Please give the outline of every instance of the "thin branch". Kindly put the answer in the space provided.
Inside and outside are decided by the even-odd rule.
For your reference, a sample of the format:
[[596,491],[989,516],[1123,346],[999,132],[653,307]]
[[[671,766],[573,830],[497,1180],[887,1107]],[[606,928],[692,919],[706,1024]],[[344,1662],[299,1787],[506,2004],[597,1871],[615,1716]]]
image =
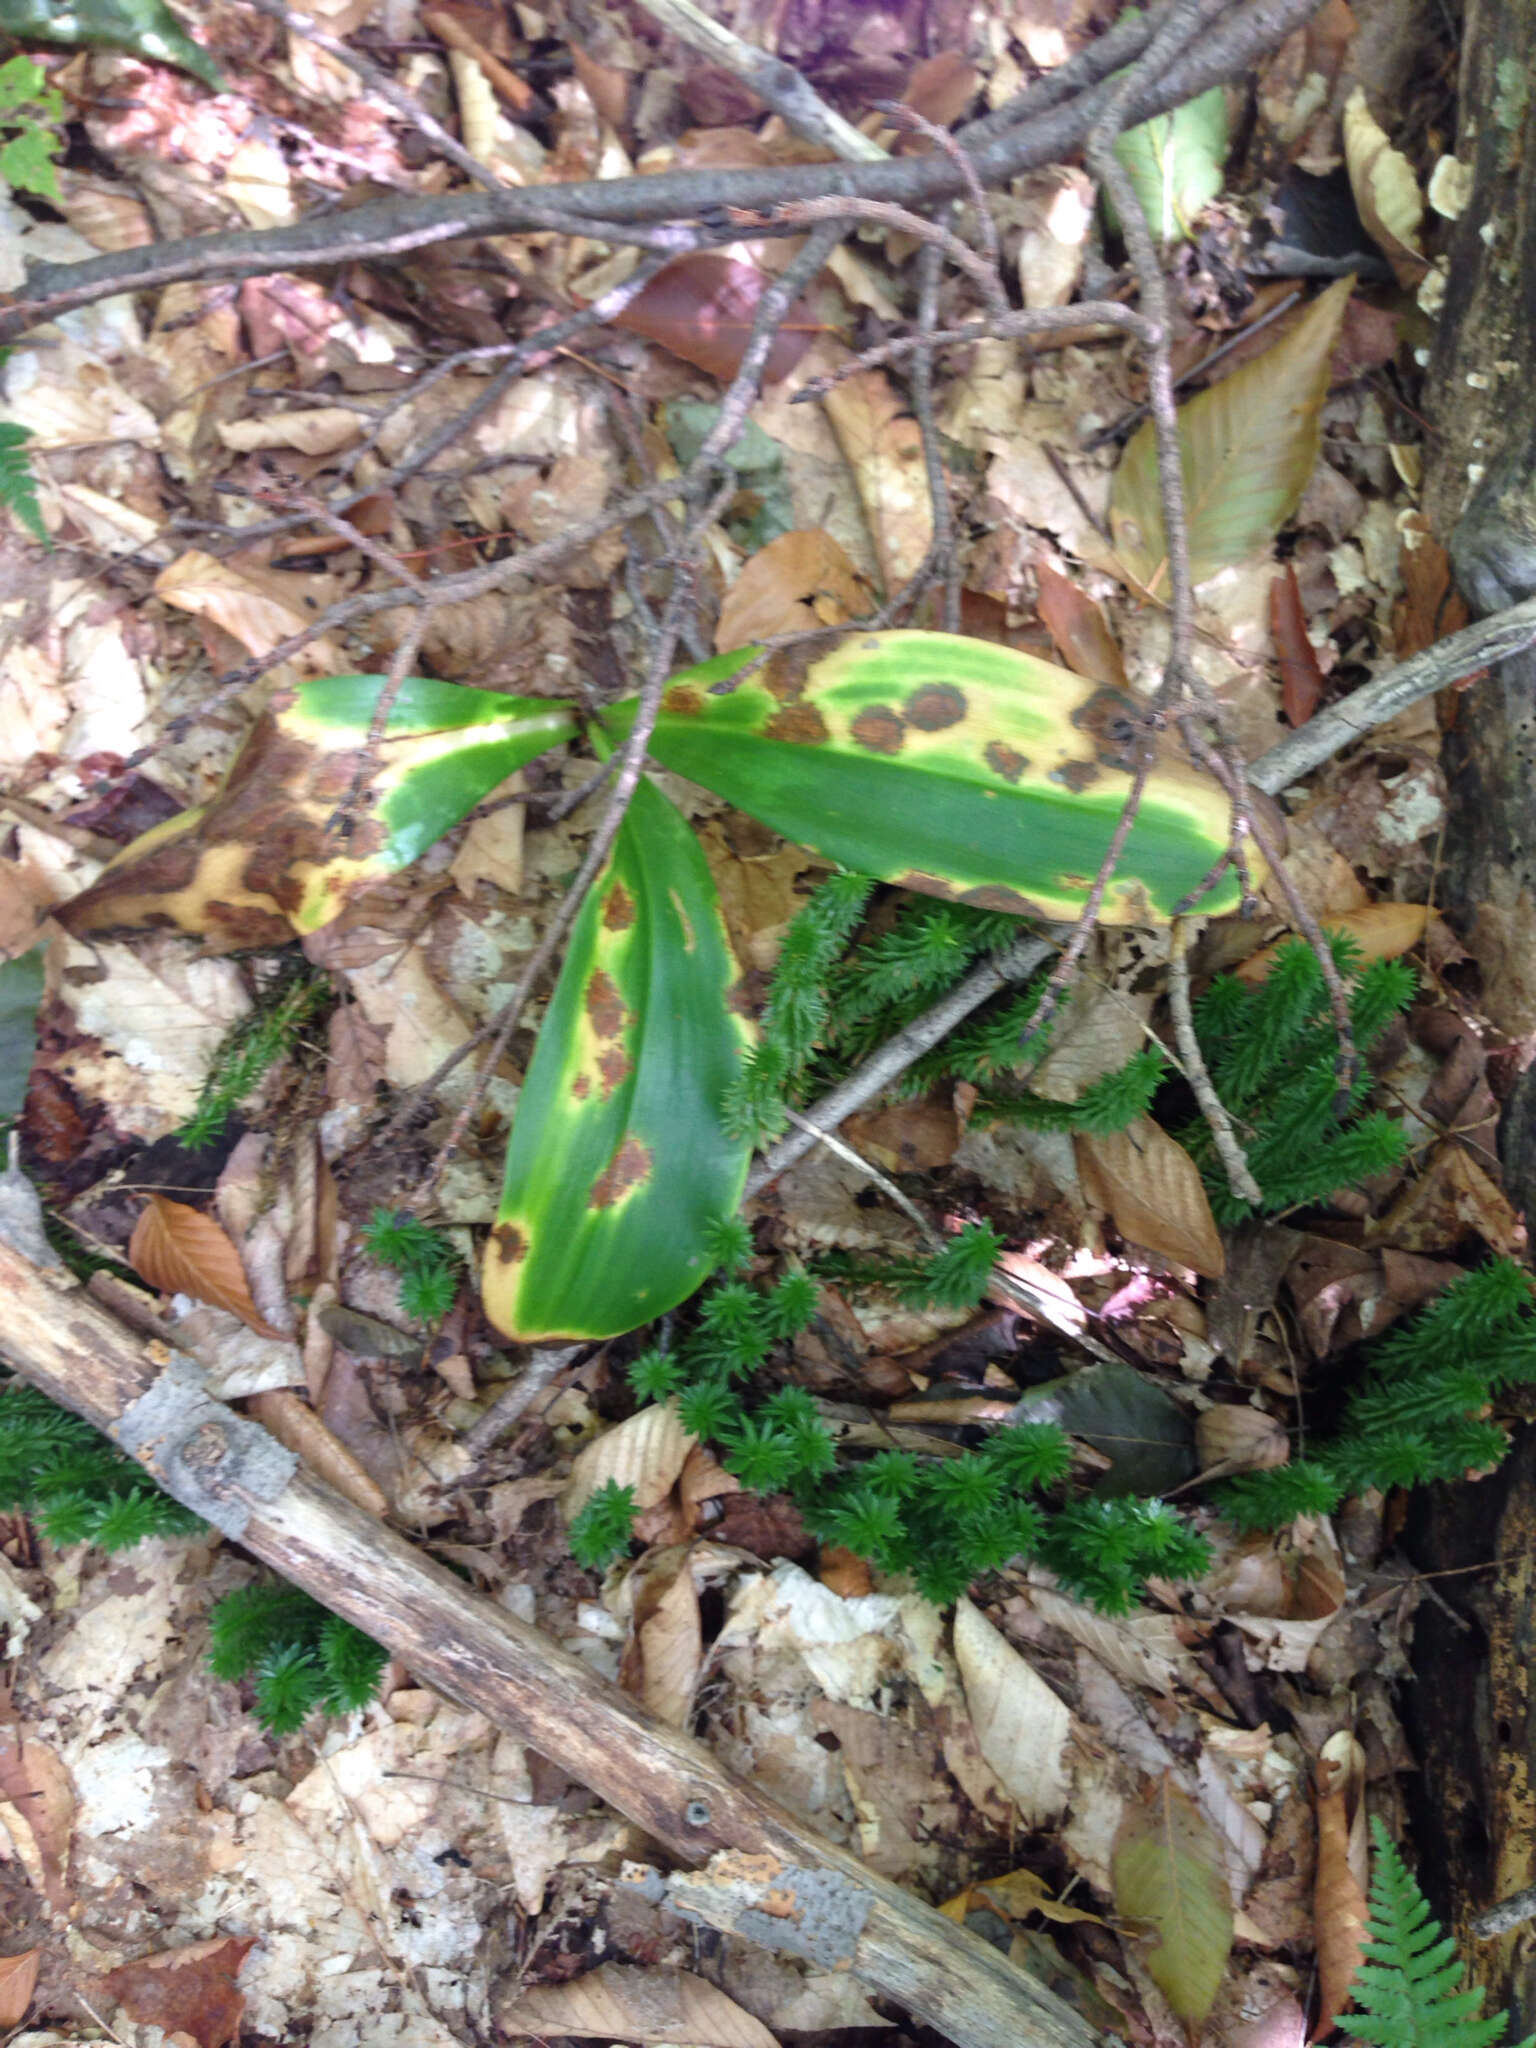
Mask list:
[[932,1252],[942,1248],[943,1239],[913,1201],[879,1168],[834,1132],[820,1126],[809,1116],[786,1107],[785,1113],[793,1126],[814,1144],[819,1144],[856,1169],[917,1227],[924,1242]]
[[[1055,943],[1029,933],[1007,950],[972,969],[965,979],[890,1039],[840,1083],[802,1114],[821,1130],[835,1130],[844,1119],[868,1103],[947,1036],[977,1008],[1008,985],[1027,979],[1053,954]],[[747,1198],[759,1193],[814,1147],[815,1138],[798,1129],[777,1142],[764,1156],[747,1180]]]
[[850,163],[882,161],[888,152],[824,102],[806,80],[786,61],[745,41],[701,11],[691,0],[640,0],[645,12],[689,47],[738,78],[794,131]]
[[1185,1077],[1192,1089],[1235,1195],[1259,1208],[1264,1199],[1211,1078],[1195,1030],[1191,1004],[1188,956],[1188,920],[1178,916],[1172,923],[1169,969],[1169,1000],[1175,1041]]

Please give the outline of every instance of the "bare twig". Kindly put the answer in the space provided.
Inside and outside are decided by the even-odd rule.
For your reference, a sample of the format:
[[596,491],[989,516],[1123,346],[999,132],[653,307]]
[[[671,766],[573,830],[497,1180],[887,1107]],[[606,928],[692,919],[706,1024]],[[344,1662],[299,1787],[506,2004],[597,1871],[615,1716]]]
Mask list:
[[588,1348],[584,1343],[533,1348],[519,1376],[495,1398],[491,1405],[458,1441],[473,1465],[478,1463],[514,1426],[552,1382]]
[[882,161],[888,152],[825,103],[803,77],[784,60],[745,41],[701,11],[691,0],[640,0],[646,12],[688,46],[737,77],[794,131],[850,163]]
[[733,208],[725,210],[735,226],[754,232],[785,232],[832,223],[879,225],[936,246],[977,286],[993,315],[1006,315],[1011,310],[997,269],[940,221],[918,214],[894,202],[839,196],[786,202],[754,212]]
[[944,1240],[914,1202],[879,1168],[834,1132],[822,1127],[811,1118],[786,1106],[785,1113],[790,1123],[814,1144],[819,1144],[855,1168],[916,1226],[929,1250],[941,1250]]
[[[1030,978],[1055,950],[1053,942],[1029,933],[1003,953],[974,967],[963,981],[905,1027],[803,1114],[821,1130],[834,1130],[848,1116],[864,1106],[941,1041],[983,1003],[1011,984]],[[816,1139],[799,1130],[778,1141],[763,1157],[747,1181],[747,1197],[758,1194],[812,1148]]]
[[1185,1077],[1189,1082],[1235,1195],[1256,1206],[1262,1205],[1263,1196],[1232,1127],[1230,1116],[1215,1090],[1195,1030],[1190,997],[1187,920],[1179,916],[1172,921],[1169,969],[1169,999],[1175,1042]]
[[967,344],[990,339],[1029,339],[1036,335],[1102,326],[1141,337],[1147,325],[1139,313],[1112,300],[993,314],[927,335],[916,334],[896,337],[861,352],[857,358],[816,379],[808,380],[794,395],[795,404],[819,400],[845,378],[868,368],[890,365],[918,351]]

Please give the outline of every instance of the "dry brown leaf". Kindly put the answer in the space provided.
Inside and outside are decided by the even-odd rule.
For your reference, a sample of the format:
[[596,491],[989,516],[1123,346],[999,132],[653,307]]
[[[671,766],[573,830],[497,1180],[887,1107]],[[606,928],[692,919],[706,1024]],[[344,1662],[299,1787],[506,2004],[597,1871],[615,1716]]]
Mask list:
[[829,1590],[846,1599],[862,1598],[872,1592],[873,1586],[872,1573],[868,1560],[842,1546],[827,1543],[820,1548],[818,1563],[818,1578]]
[[1269,585],[1269,617],[1276,662],[1280,674],[1282,711],[1291,727],[1299,727],[1311,717],[1323,693],[1324,681],[1317,654],[1308,635],[1295,567],[1288,562]]
[[1262,1410],[1246,1405],[1217,1405],[1201,1413],[1196,1420],[1195,1438],[1202,1476],[1266,1469],[1288,1462],[1290,1453],[1288,1434],[1278,1419]]
[[721,605],[715,638],[718,652],[736,649],[784,633],[840,624],[870,610],[871,594],[843,547],[822,529],[801,529],[778,535],[746,562]]
[[1078,675],[1119,690],[1126,690],[1128,682],[1121,653],[1102,607],[1043,556],[1037,562],[1038,599],[1037,609],[1065,665]]
[[675,1401],[648,1406],[585,1446],[575,1459],[569,1481],[561,1497],[561,1509],[567,1521],[573,1519],[593,1493],[610,1481],[633,1488],[636,1508],[643,1510],[654,1506],[671,1492],[696,1441],[681,1424]]
[[687,2042],[701,2048],[778,2048],[769,2029],[707,1980],[683,1971],[609,1963],[570,1983],[527,1990],[498,2016],[502,2030],[513,2036],[569,2035],[644,2043]]
[[[320,579],[270,573],[271,586],[256,570],[244,570],[193,549],[167,566],[156,579],[153,593],[168,603],[222,628],[253,656],[266,656],[272,648],[311,623],[312,616],[302,608],[307,598],[320,610],[337,591]],[[342,672],[347,666],[333,642],[321,635],[293,658],[294,666],[306,674],[323,675]]]
[[1357,86],[1347,100],[1342,121],[1346,162],[1352,191],[1363,223],[1391,264],[1399,284],[1410,290],[1422,281],[1429,267],[1418,244],[1424,206],[1417,179],[1407,158],[1391,146],[1386,134],[1371,114],[1364,90]]
[[957,1604],[954,1625],[954,1648],[969,1710],[983,1757],[1031,1826],[1046,1826],[1060,1816],[1069,1793],[1064,1757],[1072,1720],[1068,1708],[1001,1633],[967,1598]]
[[1103,1135],[1077,1134],[1074,1141],[1079,1173],[1087,1200],[1108,1211],[1123,1238],[1208,1277],[1220,1279],[1225,1269],[1225,1252],[1197,1166],[1185,1149],[1146,1115],[1123,1130]]
[[[636,332],[726,384],[738,373],[759,302],[772,278],[756,265],[715,251],[697,251],[676,259],[657,274],[613,321],[615,325]],[[820,326],[807,300],[797,300],[779,329],[762,374],[768,385],[791,374]]]
[[257,1943],[254,1936],[225,1936],[145,1957],[106,1973],[101,1981],[105,1990],[136,2023],[160,2028],[179,2041],[195,2043],[195,2048],[227,2048],[238,2034],[245,2001],[235,1982],[247,1952]]
[[1523,1258],[1527,1241],[1526,1229],[1502,1189],[1457,1140],[1448,1139],[1437,1145],[1420,1177],[1410,1182],[1385,1215],[1367,1225],[1367,1242],[1430,1255],[1452,1252],[1469,1231],[1475,1233],[1494,1251],[1518,1259]]
[[67,1877],[70,1839],[75,1811],[75,1795],[68,1772],[56,1752],[46,1744],[29,1738],[17,1743],[13,1732],[0,1742],[0,1835],[6,1835],[30,1883],[59,1911],[71,1903]]
[[242,453],[268,449],[291,449],[314,457],[332,454],[348,446],[361,435],[362,416],[340,407],[313,407],[263,417],[217,423],[216,432],[226,447]]
[[20,2026],[26,2015],[36,1988],[41,1952],[39,1948],[32,1948],[14,1956],[0,1957],[0,2032],[7,2032]]
[[[933,536],[933,512],[923,460],[920,430],[890,378],[878,368],[849,375],[825,395],[824,407],[844,457],[851,470],[872,536],[887,594],[895,592],[916,573],[927,555]],[[848,360],[847,350],[830,351],[833,360]]]
[[133,1231],[128,1250],[129,1263],[150,1285],[168,1293],[181,1293],[229,1310],[262,1336],[281,1339],[284,1335],[261,1316],[252,1297],[238,1249],[214,1217],[157,1193],[151,1193]]
[[[1429,914],[1427,905],[1381,902],[1320,919],[1326,932],[1342,934],[1354,942],[1366,960],[1397,958],[1422,941]],[[1267,978],[1281,944],[1295,941],[1289,940],[1276,941],[1253,954],[1234,969],[1237,979],[1254,985]]]
[[341,1442],[303,1396],[290,1389],[270,1389],[251,1396],[246,1404],[251,1414],[302,1461],[306,1468],[364,1511],[382,1520],[389,1508],[388,1498],[345,1444]]
[[692,1570],[691,1545],[680,1543],[646,1557],[640,1566],[629,1640],[620,1671],[620,1685],[666,1725],[679,1730],[688,1727],[704,1656],[699,1597]]
[[1314,1923],[1319,1979],[1319,2013],[1310,2038],[1317,2039],[1331,2033],[1337,2014],[1350,2002],[1350,1986],[1361,1961],[1369,1912],[1366,1895],[1369,1855],[1364,1798],[1365,1752],[1350,1732],[1341,1730],[1326,1741],[1318,1758],[1315,1786],[1318,1836],[1314,1904]]

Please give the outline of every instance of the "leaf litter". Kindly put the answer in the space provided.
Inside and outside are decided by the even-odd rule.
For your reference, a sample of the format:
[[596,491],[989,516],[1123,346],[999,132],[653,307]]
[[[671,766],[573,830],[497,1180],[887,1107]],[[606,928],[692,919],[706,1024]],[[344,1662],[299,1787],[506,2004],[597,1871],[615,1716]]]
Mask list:
[[[208,957],[182,937],[70,940],[48,917],[140,829],[100,801],[141,747],[160,817],[210,798],[272,683],[256,684],[166,740],[214,674],[270,650],[373,574],[366,541],[426,576],[597,512],[641,462],[675,474],[666,407],[716,403],[781,242],[681,261],[638,298],[597,359],[554,353],[418,473],[394,471],[489,385],[469,362],[411,397],[429,305],[441,332],[493,347],[528,307],[617,281],[629,257],[539,234],[497,243],[492,263],[428,249],[351,278],[169,287],[146,316],[111,300],[9,358],[0,418],[28,428],[52,555],[8,539],[0,563],[8,953],[47,940],[47,982],[23,1135],[95,1249],[213,1307],[139,1312],[229,1374],[373,1505],[417,1517],[482,1584],[827,1833],[1029,1951],[1047,1917],[1059,1981],[1096,2022],[1144,1996],[1236,2045],[1241,2003],[1291,2015],[1317,1953],[1335,2004],[1347,1863],[1328,1760],[1360,1749],[1331,1704],[1395,1650],[1399,1611],[1345,1633],[1369,1563],[1323,1523],[1241,1538],[1212,1519],[1213,1573],[1122,1618],[1081,1607],[1037,1569],[984,1579],[951,1619],[900,1587],[839,1589],[785,1501],[743,1492],[661,1407],[623,1418],[623,1359],[607,1347],[569,1366],[483,1471],[459,1441],[517,1368],[461,1296],[439,1328],[413,1328],[357,1240],[373,1205],[398,1201],[445,1132],[446,1113],[382,1158],[352,1153],[380,1095],[424,1082],[514,985],[594,828],[596,804],[547,818],[583,764],[535,762],[509,808],[475,820],[306,945],[339,997],[320,1038],[281,1066],[244,1112],[270,1140],[245,1207],[187,1160],[157,1178],[143,1160],[190,1116],[217,1044],[261,994],[259,964]],[[215,2047],[235,2034],[450,2042],[485,2029],[734,2044],[892,2021],[846,1982],[725,1941],[713,1983],[674,1919],[619,1892],[635,1831],[486,1723],[391,1674],[382,1702],[344,1725],[275,1740],[193,1654],[212,1596],[251,1575],[230,1547],[155,1539],[120,1559],[50,1549],[7,1521],[0,1554],[16,1742],[0,1783],[0,1898],[40,1939],[0,1962],[3,2023],[63,2021],[80,1994]],[[1240,1262],[1180,1144],[1152,1120],[1118,1140],[968,1133],[961,1098],[887,1106],[859,1137],[936,1215],[988,1213],[1072,1306],[1061,1327],[1117,1332],[1212,1464],[1265,1460],[1336,1364],[1489,1250],[1524,1248],[1489,1147],[1496,1102],[1457,1038],[1413,1018],[1420,1054],[1389,1069],[1399,1103],[1426,1134],[1411,1171]],[[1205,673],[1252,753],[1444,624],[1445,579],[1396,451],[1415,437],[1358,372],[1393,355],[1396,314],[1339,284],[1245,342],[1257,299],[1218,290],[1225,201],[1215,103],[1197,102],[1128,149],[1171,254],[1181,349],[1240,341],[1182,410]],[[1097,445],[1142,402],[1131,357],[1091,334],[1028,357],[993,340],[939,358],[935,396],[967,598],[1007,639],[1144,694],[1161,664],[1161,528],[1145,428]],[[69,56],[96,165],[60,173],[64,229],[6,207],[6,270],[184,232],[283,222],[366,174],[401,192],[439,189],[442,169],[333,58],[273,24],[215,5],[202,25],[228,88],[211,100],[174,72],[105,50]],[[902,378],[863,368],[819,404],[794,404],[909,302],[912,247],[883,228],[802,299],[751,421],[771,451],[716,536],[721,644],[855,617],[919,566],[934,534],[919,428]],[[614,9],[585,36],[565,11],[415,10],[356,2],[324,23],[399,37],[414,92],[461,115],[471,151],[511,182],[792,157],[782,126]],[[1320,772],[1291,828],[1303,894],[1315,911],[1383,957],[1432,944],[1438,732],[1421,721]],[[621,679],[610,645],[644,589],[610,533],[521,595],[494,593],[434,613],[422,658],[456,681],[556,698]],[[828,1290],[789,1370],[867,1418],[912,1389],[1007,1400],[1057,1374],[1041,1330],[951,1373],[966,1320]],[[780,49],[829,90],[1005,97],[1031,66],[1055,67],[1086,37],[1086,16],[1013,7],[938,92],[918,8],[891,10],[887,48],[805,8]],[[1343,156],[1364,226],[1406,287],[1425,275],[1419,174],[1357,94],[1326,125],[1313,85],[1340,60],[1312,32],[1259,80],[1266,118]],[[817,866],[695,791],[692,803],[744,965],[765,975]],[[1164,959],[1095,963],[1035,1084],[1064,1103],[1120,1064],[1162,1010]],[[1068,304],[1094,244],[1086,177],[1035,173],[997,205],[1003,264],[1031,306]],[[911,1248],[912,1230],[853,1170],[820,1156],[759,1202],[767,1250]],[[442,1202],[453,1226],[489,1222],[503,1130],[532,1046],[516,1037]],[[565,1521],[607,1479],[636,1486],[649,1547],[603,1583],[570,1560]],[[1203,965],[1262,973],[1291,912],[1272,896],[1253,925],[1208,935]],[[318,1331],[325,1300],[417,1344],[371,1358]],[[547,37],[583,80],[519,105],[531,54]],[[377,511],[339,535],[311,513],[344,477]],[[341,642],[315,639],[275,683],[354,666]],[[393,610],[370,621],[368,662],[386,665],[406,628]],[[300,1341],[240,1363],[270,1308]],[[759,526],[771,475],[788,523]],[[1316,1845],[1317,1904],[1294,1873]]]

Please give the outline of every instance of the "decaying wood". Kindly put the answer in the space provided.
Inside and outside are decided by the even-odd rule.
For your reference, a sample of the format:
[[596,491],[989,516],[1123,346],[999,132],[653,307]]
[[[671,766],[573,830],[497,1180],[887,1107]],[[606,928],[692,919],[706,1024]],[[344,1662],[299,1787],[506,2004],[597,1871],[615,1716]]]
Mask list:
[[232,1532],[246,1549],[374,1637],[438,1692],[480,1712],[560,1765],[699,1872],[669,1881],[641,1870],[626,1875],[654,1896],[665,1886],[678,1911],[828,1967],[848,1968],[872,1989],[898,2000],[962,2048],[1092,2048],[1098,2037],[1070,2008],[983,1942],[828,1842],[720,1766],[704,1745],[659,1723],[549,1638],[503,1611],[399,1536],[293,1465],[257,1424],[195,1394],[195,1367],[181,1354],[133,1336],[77,1287],[43,1271],[0,1241],[0,1354],[23,1377],[127,1447],[170,1493]]

